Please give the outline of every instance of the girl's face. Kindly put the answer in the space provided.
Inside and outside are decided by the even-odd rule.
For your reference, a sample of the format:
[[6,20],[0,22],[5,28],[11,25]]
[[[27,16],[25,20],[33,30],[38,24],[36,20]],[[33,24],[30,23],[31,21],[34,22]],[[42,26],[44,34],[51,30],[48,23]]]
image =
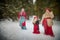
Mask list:
[[22,11],[23,13],[24,9],[23,7],[21,11]]
[[36,18],[33,19],[38,20],[37,16]]

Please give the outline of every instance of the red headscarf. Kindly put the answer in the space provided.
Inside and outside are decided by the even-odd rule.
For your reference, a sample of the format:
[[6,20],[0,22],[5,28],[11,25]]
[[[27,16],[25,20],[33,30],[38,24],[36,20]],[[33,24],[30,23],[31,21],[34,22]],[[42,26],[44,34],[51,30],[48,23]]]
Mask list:
[[37,15],[36,17],[35,15],[34,18],[35,20],[37,18],[38,19]]
[[45,10],[49,10],[47,11],[51,12],[51,9],[49,8],[45,8]]

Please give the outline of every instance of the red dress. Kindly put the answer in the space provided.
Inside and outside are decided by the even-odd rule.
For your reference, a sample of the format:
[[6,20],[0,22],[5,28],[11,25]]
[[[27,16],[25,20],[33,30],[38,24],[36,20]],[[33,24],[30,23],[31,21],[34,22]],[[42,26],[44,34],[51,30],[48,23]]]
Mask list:
[[[28,19],[26,17],[26,12],[19,12],[18,15],[18,19],[20,19],[20,16],[24,16],[26,18],[24,19]],[[21,13],[22,13],[22,14],[21,15]]]
[[50,18],[44,18],[43,23],[42,23],[44,27],[45,33],[47,35],[54,36],[52,29],[52,25],[50,28],[47,23],[47,19],[52,19]]
[[40,34],[39,28],[39,24],[36,24],[35,22],[34,26],[33,33],[38,34]]
[[[18,18],[20,22],[22,22],[20,20],[24,20],[24,21],[21,25],[23,26],[22,29],[26,29],[26,18],[27,20],[26,16],[26,12],[24,10],[23,12],[19,12],[18,14]],[[23,19],[19,19],[23,16],[25,18]]]

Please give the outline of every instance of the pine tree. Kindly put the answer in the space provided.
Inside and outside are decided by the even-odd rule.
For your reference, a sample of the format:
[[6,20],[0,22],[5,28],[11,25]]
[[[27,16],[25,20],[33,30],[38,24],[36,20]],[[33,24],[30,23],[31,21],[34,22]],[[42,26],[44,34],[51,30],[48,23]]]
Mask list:
[[21,8],[24,7],[26,12],[27,12],[28,17],[31,13],[32,9],[32,0],[5,0],[4,6],[5,6],[3,10],[4,12],[2,15],[3,18],[7,18],[7,19],[11,18],[13,21],[16,20],[17,20],[17,13],[20,12]]
[[60,11],[59,1],[57,0],[36,0],[36,2],[37,3],[33,4],[33,0],[1,0],[0,5],[0,12],[1,10],[0,16],[0,20],[2,18],[6,19],[4,18],[9,19],[10,17],[13,21],[16,20],[17,20],[17,13],[20,12],[21,8],[24,7],[26,12],[27,12],[27,17],[34,15],[36,15],[40,17],[41,18],[42,18],[42,14],[46,11],[44,10],[47,6],[48,7],[54,12],[55,18],[59,18],[57,19],[60,20],[60,14],[59,16],[60,12],[59,9]]
[[42,18],[42,14],[45,12],[45,8],[49,7],[53,12],[55,16],[55,20],[56,18],[60,20],[59,16],[60,18],[59,14],[60,14],[59,10],[60,6],[59,5],[59,1],[57,0],[38,0],[36,1],[37,7],[38,13],[37,13],[40,18]]

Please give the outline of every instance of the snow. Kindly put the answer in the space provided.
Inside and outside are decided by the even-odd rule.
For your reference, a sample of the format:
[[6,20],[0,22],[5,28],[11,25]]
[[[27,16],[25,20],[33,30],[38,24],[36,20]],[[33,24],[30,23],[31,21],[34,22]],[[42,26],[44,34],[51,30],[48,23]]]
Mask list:
[[59,39],[60,36],[59,37],[60,34],[60,21],[54,21],[53,27],[53,31],[55,35],[55,37],[52,37],[48,35],[44,35],[44,29],[41,23],[39,26],[40,30],[41,33],[39,34],[35,34],[31,33],[33,32],[33,28],[32,19],[31,17],[30,19],[26,21],[26,24],[27,30],[22,30],[19,25],[19,22],[17,21],[14,22],[6,20],[5,21],[1,21],[0,24],[0,33],[1,31],[0,35],[1,33],[5,38],[6,36],[7,40],[60,40],[60,37]]

